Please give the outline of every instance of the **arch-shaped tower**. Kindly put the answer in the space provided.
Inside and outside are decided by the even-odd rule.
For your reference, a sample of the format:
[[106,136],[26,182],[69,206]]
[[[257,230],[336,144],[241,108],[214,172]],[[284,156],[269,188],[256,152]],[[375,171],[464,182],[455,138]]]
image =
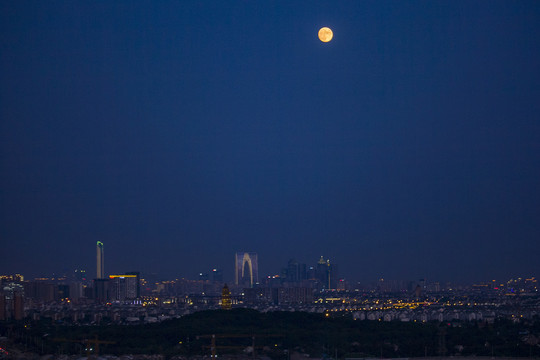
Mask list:
[[257,253],[251,252],[237,252],[235,258],[235,281],[236,285],[240,285],[246,287],[253,287],[258,281],[258,264]]

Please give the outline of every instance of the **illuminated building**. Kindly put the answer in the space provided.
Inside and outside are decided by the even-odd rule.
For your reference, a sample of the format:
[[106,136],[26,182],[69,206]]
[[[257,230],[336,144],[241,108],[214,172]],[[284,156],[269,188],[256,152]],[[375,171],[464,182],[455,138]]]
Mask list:
[[257,253],[237,252],[235,258],[235,281],[236,285],[240,285],[246,287],[253,287],[254,284],[258,283],[258,264]]
[[126,272],[125,275],[135,275],[136,277],[136,298],[140,298],[140,272],[134,271],[130,272]]
[[13,275],[0,275],[0,283],[7,282],[23,282],[24,280],[24,276],[20,274],[17,274]]
[[138,275],[109,275],[110,282],[109,285],[109,300],[117,300],[119,301],[132,300],[137,298],[137,291]]
[[223,310],[230,310],[232,306],[230,291],[227,285],[228,284],[225,284],[222,290],[221,306]]
[[105,275],[104,268],[104,247],[102,242],[98,241],[97,242],[97,247],[96,245],[97,253],[97,274],[96,278],[99,279],[103,279]]

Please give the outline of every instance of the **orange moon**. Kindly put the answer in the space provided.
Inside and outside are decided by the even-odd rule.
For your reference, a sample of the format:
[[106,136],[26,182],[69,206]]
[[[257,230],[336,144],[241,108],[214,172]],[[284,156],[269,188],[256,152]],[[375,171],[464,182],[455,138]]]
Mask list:
[[319,39],[323,42],[327,42],[331,41],[333,37],[333,33],[331,29],[327,27],[324,27],[319,30],[318,35]]

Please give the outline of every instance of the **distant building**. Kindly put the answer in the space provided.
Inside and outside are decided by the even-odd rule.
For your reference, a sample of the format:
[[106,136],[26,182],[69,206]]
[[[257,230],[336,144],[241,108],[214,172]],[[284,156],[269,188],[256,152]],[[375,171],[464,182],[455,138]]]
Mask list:
[[203,281],[207,281],[209,280],[209,276],[208,273],[206,273],[201,272],[198,276],[198,280]]
[[258,281],[258,262],[257,253],[251,252],[237,252],[235,258],[235,284],[246,287],[253,287]]
[[0,275],[0,284],[10,282],[23,282],[24,280],[24,276],[20,274],[16,274],[12,275]]
[[88,280],[87,279],[86,274],[86,270],[76,269],[74,272],[74,277],[75,281],[80,281],[80,282]]
[[228,284],[225,284],[222,290],[221,305],[222,309],[225,310],[230,310],[232,306],[231,296],[230,291],[227,285]]
[[215,268],[212,271],[212,281],[217,282],[223,282],[223,274],[222,270]]
[[133,300],[137,298],[137,287],[138,279],[137,275],[109,275],[109,295],[108,299],[114,301],[120,301]]
[[110,279],[94,279],[93,290],[93,297],[96,302],[99,303],[107,302],[109,299],[109,294],[110,288],[109,290]]
[[327,269],[326,262],[323,257],[324,256],[321,256],[316,266],[315,271],[315,275],[317,280],[323,284],[327,283]]
[[422,294],[422,288],[419,283],[419,285],[417,285],[414,292],[415,298],[417,300],[419,300],[421,298]]
[[277,303],[281,305],[286,304],[308,304],[313,302],[313,289],[309,288],[301,287],[291,287],[287,288],[279,288],[277,294],[278,296]]
[[18,320],[22,320],[24,317],[24,289],[22,285],[17,283],[12,282],[4,284],[0,290],[0,320],[5,320],[9,319]]
[[70,286],[66,284],[58,284],[57,287],[57,300],[68,299],[66,298],[71,298],[70,291]]
[[102,242],[98,241],[97,242],[96,246],[97,252],[97,274],[96,278],[98,279],[102,279],[105,277],[104,264],[104,247]]
[[136,298],[140,298],[141,294],[140,284],[141,282],[140,276],[140,272],[136,271],[132,271],[130,272],[126,272],[125,275],[135,275],[136,277],[136,287],[137,285],[136,292]]
[[36,280],[27,282],[23,284],[24,288],[25,296],[32,299],[37,302],[47,303],[55,301],[57,293],[57,289],[55,285],[51,283],[47,280]]
[[337,279],[338,281],[337,272],[337,267],[335,264],[331,264],[329,259],[325,261],[322,255],[317,264],[316,269],[316,275],[315,273],[317,279],[320,283],[322,289],[337,289]]
[[6,304],[6,299],[5,295],[1,292],[0,293],[0,321],[4,321],[7,319]]
[[349,289],[349,285],[347,281],[344,279],[339,279],[337,283],[337,290],[347,290]]
[[314,289],[303,287],[259,287],[255,288],[243,288],[243,300],[245,304],[254,305],[259,303],[266,304],[281,305],[304,304],[308,304],[313,303],[314,297],[313,295]]
[[82,296],[83,298],[83,286],[82,282],[73,282],[69,284],[69,297],[71,300],[78,301]]
[[20,291],[14,293],[13,298],[13,317],[15,321],[22,320],[24,317],[24,297],[22,292]]
[[317,279],[316,274],[316,268],[312,266],[310,266],[307,270],[307,279],[311,280],[315,280]]
[[298,283],[302,281],[307,279],[307,269],[306,264],[302,264],[291,258],[288,263],[285,273],[285,281],[291,283]]

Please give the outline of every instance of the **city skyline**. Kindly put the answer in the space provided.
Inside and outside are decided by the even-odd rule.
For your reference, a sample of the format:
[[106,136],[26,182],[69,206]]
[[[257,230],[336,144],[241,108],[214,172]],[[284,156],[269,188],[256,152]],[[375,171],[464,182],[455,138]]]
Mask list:
[[[238,271],[242,272],[242,267],[239,263],[238,254],[249,254],[243,252],[235,253],[235,261],[233,266],[225,257],[217,262],[203,266],[196,267],[182,271],[163,272],[156,268],[149,269],[144,263],[125,266],[111,266],[112,270],[105,273],[104,262],[104,245],[101,241],[97,243],[97,255],[94,260],[95,265],[85,266],[81,265],[70,268],[63,266],[50,266],[48,270],[29,270],[21,266],[12,271],[3,271],[4,274],[21,274],[29,278],[76,276],[78,272],[88,272],[96,274],[96,279],[108,278],[109,274],[123,273],[131,274],[132,269],[144,269],[142,273],[155,276],[162,280],[180,278],[196,279],[204,275],[210,279],[209,274],[220,272],[219,278],[225,277],[224,283],[238,284],[237,279]],[[538,273],[533,271],[529,272],[512,271],[498,276],[479,276],[473,273],[468,277],[436,276],[434,272],[430,272],[407,275],[396,275],[382,270],[374,276],[368,277],[358,273],[341,271],[338,277],[353,282],[377,281],[381,278],[400,281],[426,279],[433,281],[464,283],[471,283],[481,281],[487,281],[491,279],[506,279],[531,277],[538,277]],[[326,261],[324,255],[306,260],[305,256],[294,256],[284,257],[285,261],[273,267],[264,266],[264,273],[258,271],[259,262],[257,253],[251,252],[257,260],[256,278],[267,277],[281,275],[282,271],[287,268],[287,264],[298,259],[302,259],[299,263],[308,267],[311,265],[312,271],[316,271],[317,266],[323,265],[328,266],[331,260],[329,257]],[[331,264],[340,264],[334,257]],[[224,264],[223,268],[215,264]],[[243,266],[246,262],[242,256]],[[112,259],[114,264],[119,262]],[[103,275],[99,277],[100,271]]]
[[[540,3],[532,1],[448,2],[343,1],[338,3],[297,1],[255,2],[190,1],[134,2],[1,2],[0,15],[0,273],[43,274],[85,268],[89,278],[95,275],[97,239],[107,246],[105,273],[118,274],[134,270],[174,278],[223,268],[223,278],[234,279],[233,253],[248,250],[258,254],[258,275],[275,273],[291,259],[310,264],[322,257],[339,266],[339,275],[360,281],[379,278],[434,279],[457,281],[536,276],[540,273],[540,118]],[[325,26],[334,34],[330,42],[321,42],[317,32]]]
[[[321,256],[317,261],[299,262],[295,258],[291,258],[279,267],[259,275],[258,264],[258,254],[251,252],[236,252],[234,266],[231,267],[230,277],[223,277],[224,269],[219,268],[203,269],[194,269],[188,274],[166,274],[153,271],[148,272],[130,271],[119,269],[108,274],[102,269],[103,277],[95,277],[94,281],[107,282],[111,279],[136,277],[137,279],[146,277],[155,281],[169,281],[181,279],[190,280],[201,280],[233,285],[247,288],[288,283],[292,286],[306,286],[309,279],[310,287],[314,285],[313,281],[317,282],[322,289],[339,289],[338,283],[345,281],[348,287],[354,288],[356,284],[364,287],[368,285],[377,283],[380,285],[384,283],[403,286],[407,283],[470,285],[477,283],[504,282],[516,279],[535,279],[538,275],[533,273],[509,275],[505,277],[468,278],[464,279],[446,279],[427,276],[411,277],[402,276],[394,277],[380,276],[372,278],[361,278],[352,274],[339,273],[339,264]],[[91,278],[85,278],[86,269],[81,268],[76,269],[66,269],[48,274],[43,272],[36,274],[31,274],[23,272],[5,273],[1,276],[28,280],[58,280],[86,282],[92,282]],[[96,265],[97,269],[104,255],[98,252]],[[101,244],[97,249],[103,249],[104,243],[97,242]],[[230,273],[225,268],[225,274]],[[141,290],[137,289],[137,294]]]

